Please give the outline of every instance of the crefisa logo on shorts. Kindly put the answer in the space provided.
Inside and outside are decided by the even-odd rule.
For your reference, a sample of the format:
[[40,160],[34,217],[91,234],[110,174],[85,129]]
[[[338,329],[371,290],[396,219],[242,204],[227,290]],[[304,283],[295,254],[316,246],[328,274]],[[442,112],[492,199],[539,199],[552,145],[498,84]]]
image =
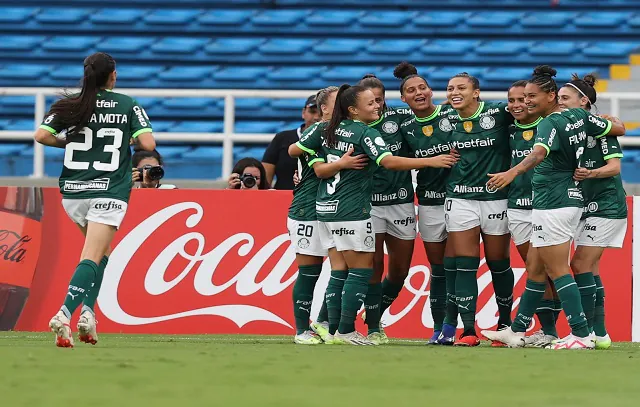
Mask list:
[[94,209],[99,210],[109,211],[112,210],[122,210],[123,208],[122,204],[120,204],[114,201],[111,201],[107,202],[99,202],[94,205]]
[[374,238],[371,236],[367,236],[364,241],[365,246],[370,248],[374,246]]
[[342,227],[343,228],[338,229],[334,229],[330,232],[332,232],[332,235],[342,236],[349,235],[355,235],[355,230]]

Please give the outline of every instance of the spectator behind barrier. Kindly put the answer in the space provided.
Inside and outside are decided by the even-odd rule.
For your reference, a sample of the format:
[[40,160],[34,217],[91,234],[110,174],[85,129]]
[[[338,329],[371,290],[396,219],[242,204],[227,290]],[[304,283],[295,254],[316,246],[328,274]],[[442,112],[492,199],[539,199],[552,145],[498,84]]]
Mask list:
[[167,184],[160,184],[160,180],[164,177],[163,161],[159,152],[155,149],[152,151],[136,151],[132,158],[133,169],[132,172],[132,182],[140,182],[136,188],[174,189],[178,189],[175,185]]
[[321,114],[317,106],[315,94],[308,98],[302,110],[302,118],[305,122],[298,129],[287,130],[277,133],[265,151],[262,162],[266,171],[267,183],[271,185],[275,174],[277,181],[275,184],[275,189],[282,190],[292,190],[294,186],[292,180],[294,172],[297,168],[297,160],[290,157],[288,153],[289,146],[297,142],[307,127],[320,120]]
[[236,163],[228,180],[228,189],[261,189],[259,190],[271,189],[267,179],[265,168],[259,160],[253,158],[247,157],[241,159]]

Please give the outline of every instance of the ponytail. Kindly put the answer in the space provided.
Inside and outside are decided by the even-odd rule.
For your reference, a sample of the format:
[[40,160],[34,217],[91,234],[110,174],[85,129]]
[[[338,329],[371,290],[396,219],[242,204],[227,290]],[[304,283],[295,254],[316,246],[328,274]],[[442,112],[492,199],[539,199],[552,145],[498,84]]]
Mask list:
[[84,60],[84,75],[82,81],[82,88],[80,93],[75,95],[65,92],[64,97],[53,104],[47,115],[55,115],[57,120],[63,128],[70,129],[67,134],[69,136],[77,135],[88,123],[94,111],[98,94],[103,87],[105,87],[110,77],[111,73],[115,71],[115,62],[111,56],[105,53],[98,52],[91,55]]
[[334,107],[331,119],[325,128],[324,133],[327,144],[327,146],[331,147],[335,146],[337,140],[336,139],[335,132],[342,121],[350,118],[349,107],[353,107],[356,106],[359,94],[367,90],[367,88],[359,85],[351,86],[347,84],[343,84],[338,90]]

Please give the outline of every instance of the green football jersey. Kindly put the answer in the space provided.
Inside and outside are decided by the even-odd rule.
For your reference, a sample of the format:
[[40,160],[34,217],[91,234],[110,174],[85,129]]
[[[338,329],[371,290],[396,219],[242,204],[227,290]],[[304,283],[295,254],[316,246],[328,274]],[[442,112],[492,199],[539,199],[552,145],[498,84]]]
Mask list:
[[[396,171],[390,170],[380,167],[374,172],[373,183],[372,205],[376,206],[391,205],[413,202],[413,185],[411,175],[411,171]],[[409,108],[387,109],[377,121],[369,124],[369,126],[377,130],[381,135],[386,144],[387,148],[395,156],[409,157],[409,152],[405,142],[404,144],[400,128],[400,124],[412,114]]]
[[[620,174],[613,177],[598,179],[587,179],[582,182],[581,185],[585,202],[583,218],[596,217],[611,219],[623,219],[627,218],[627,213],[626,194],[622,184],[622,180]],[[583,156],[583,164],[585,168],[594,169],[602,167],[606,165],[607,160],[614,158],[622,158],[623,154],[617,137],[603,137],[597,140],[593,136],[588,136],[586,146],[585,152]]]
[[597,117],[580,108],[574,108],[551,114],[543,119],[538,125],[536,140],[534,146],[543,146],[547,151],[546,157],[539,165],[535,167],[532,179],[533,199],[533,208],[543,210],[571,207],[583,207],[584,202],[583,193],[579,182],[573,181],[573,175],[576,168],[582,166],[584,153],[588,136],[599,138],[604,136],[610,131],[612,124],[608,120]]
[[513,122],[513,118],[507,110],[507,104],[502,102],[495,103],[487,102],[481,102],[477,110],[470,118],[462,118],[457,115],[450,117],[453,128],[451,135],[452,146],[460,153],[460,160],[452,168],[447,185],[447,197],[482,201],[507,199],[508,190],[487,189],[488,173],[499,173],[509,169],[510,161],[508,126]]
[[[128,202],[132,186],[132,169],[130,141],[143,133],[152,132],[151,123],[146,113],[137,101],[126,95],[110,91],[102,91],[98,94],[95,108],[88,124],[79,134],[72,137],[65,150],[64,163],[59,181],[60,191],[64,198],[73,199],[111,198]],[[55,135],[65,130],[53,114],[46,117],[40,127],[51,132]]]
[[378,131],[358,121],[350,120],[344,120],[336,130],[336,146],[328,146],[323,131],[311,131],[305,134],[297,144],[303,151],[314,156],[318,150],[326,157],[327,162],[333,162],[337,160],[353,146],[354,151],[353,155],[366,154],[370,160],[366,168],[362,170],[342,170],[333,177],[321,180],[317,193],[316,202],[317,220],[325,222],[348,221],[364,220],[370,218],[373,173],[383,157],[391,154],[386,147],[386,143]]
[[[401,124],[402,135],[412,155],[418,158],[427,158],[449,153],[451,149],[450,138],[452,126],[448,116],[456,112],[449,106],[438,105],[433,113],[425,118],[412,117]],[[443,205],[446,197],[446,184],[450,169],[429,167],[418,170],[416,193],[420,205]]]
[[[319,154],[312,155],[305,153],[299,159],[301,164],[300,177],[300,182],[293,188],[293,199],[289,209],[288,217],[294,220],[303,221],[313,221],[317,220],[316,211],[316,197],[320,181],[312,168],[314,163],[319,162],[326,162]],[[327,123],[323,122],[314,124],[304,131],[302,137],[310,132],[321,131]]]
[[[525,125],[520,124],[516,121],[509,126],[511,157],[511,168],[515,167],[527,157],[532,151],[536,136],[537,130],[537,126],[542,119],[541,117],[532,123]],[[515,209],[532,209],[532,187],[531,185],[533,173],[530,171],[516,177],[509,187],[508,194],[508,208]]]

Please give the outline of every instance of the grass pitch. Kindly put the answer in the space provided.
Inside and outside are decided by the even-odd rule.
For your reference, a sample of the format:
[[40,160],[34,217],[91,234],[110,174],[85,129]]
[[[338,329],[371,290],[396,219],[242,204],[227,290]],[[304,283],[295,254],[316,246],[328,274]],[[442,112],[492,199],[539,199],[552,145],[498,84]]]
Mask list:
[[291,344],[292,337],[122,335],[100,335],[100,343],[95,346],[77,343],[75,349],[58,349],[53,345],[53,334],[1,332],[0,337],[0,406],[35,406],[51,405],[102,406],[255,406],[348,407],[367,406],[462,406],[485,407],[597,406],[601,407],[640,406],[640,344],[616,343],[609,351],[555,351],[536,349],[495,349],[484,343],[479,349],[428,347],[417,341],[394,341],[391,345],[375,347],[329,346],[308,347]]

